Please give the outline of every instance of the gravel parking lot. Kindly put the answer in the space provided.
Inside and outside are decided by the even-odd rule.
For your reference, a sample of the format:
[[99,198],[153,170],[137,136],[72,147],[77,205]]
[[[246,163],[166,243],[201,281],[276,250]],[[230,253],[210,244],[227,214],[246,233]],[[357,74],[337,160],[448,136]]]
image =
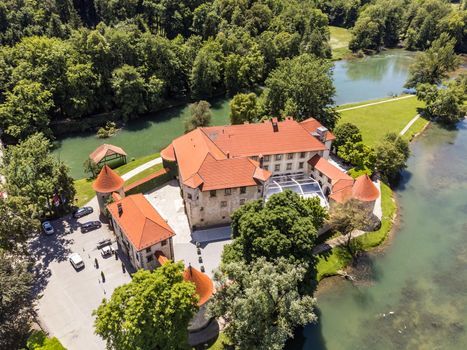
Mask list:
[[[77,220],[69,216],[52,222],[56,233],[51,236],[42,235],[31,244],[32,253],[36,260],[36,269],[37,275],[36,290],[40,297],[37,303],[37,312],[40,323],[51,335],[58,337],[65,347],[70,350],[105,350],[105,342],[99,337],[94,332],[92,311],[97,308],[103,298],[109,298],[116,287],[129,282],[131,278],[128,272],[123,273],[121,260],[116,260],[114,256],[103,258],[96,246],[99,241],[109,238],[115,241],[114,235],[105,223],[100,229],[81,234],[78,224],[99,219],[96,199],[93,213]],[[75,252],[79,253],[83,259],[86,267],[79,271],[75,270],[68,260],[68,255]],[[99,268],[95,268],[94,261],[97,257]],[[104,271],[105,283],[101,279],[101,271]],[[113,249],[118,247],[113,243]]]

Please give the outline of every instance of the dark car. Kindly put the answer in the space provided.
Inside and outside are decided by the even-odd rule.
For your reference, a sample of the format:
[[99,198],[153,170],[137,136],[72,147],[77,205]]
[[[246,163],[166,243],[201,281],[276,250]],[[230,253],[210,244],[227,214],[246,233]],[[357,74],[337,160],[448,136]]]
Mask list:
[[84,207],[80,208],[73,213],[73,216],[76,218],[80,218],[90,214],[93,212],[93,208],[91,207]]
[[101,222],[97,221],[89,221],[91,222],[87,222],[81,225],[81,231],[82,233],[97,229],[101,227],[102,226]]

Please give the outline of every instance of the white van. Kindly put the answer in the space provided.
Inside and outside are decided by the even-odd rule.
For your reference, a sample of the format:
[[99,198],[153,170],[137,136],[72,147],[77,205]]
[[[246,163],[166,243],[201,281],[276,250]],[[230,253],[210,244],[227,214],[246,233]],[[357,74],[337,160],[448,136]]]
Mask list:
[[83,268],[85,267],[84,262],[80,255],[77,253],[73,253],[69,256],[69,260],[70,262],[76,270]]

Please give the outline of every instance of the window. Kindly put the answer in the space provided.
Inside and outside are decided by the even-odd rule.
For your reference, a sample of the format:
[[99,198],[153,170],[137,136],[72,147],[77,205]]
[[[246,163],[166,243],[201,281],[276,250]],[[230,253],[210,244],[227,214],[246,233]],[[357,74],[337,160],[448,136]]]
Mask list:
[[161,240],[161,246],[163,246],[167,245],[167,240],[163,240],[162,242]]
[[240,205],[244,205],[245,203],[245,199],[240,199]]
[[211,190],[210,193],[210,197],[216,197],[216,190]]
[[274,170],[277,171],[275,172],[280,171],[280,164],[276,164],[274,168]]
[[153,256],[151,255],[150,255],[146,257],[148,263],[152,261],[153,260]]
[[268,155],[267,155],[263,157],[263,161],[266,162],[268,162],[270,160],[270,156]]
[[277,154],[276,156],[275,154],[275,160],[281,160],[282,159],[282,155],[281,154]]
[[147,247],[149,248],[146,248],[146,252],[149,253],[151,252],[151,247]]
[[286,168],[286,170],[292,170],[292,163],[287,163]]
[[291,153],[287,154],[287,159],[289,160],[294,158],[294,153]]
[[187,195],[187,198],[191,200],[192,198],[192,196],[189,192]]
[[300,158],[305,158],[306,154],[306,152],[301,152],[300,154]]
[[263,169],[267,171],[268,171],[269,167],[266,165],[262,167],[264,168]]
[[200,207],[200,211],[204,211],[204,207]]
[[304,162],[300,162],[299,165],[299,169],[303,169],[304,165]]
[[245,194],[246,192],[246,187],[240,187],[240,194]]
[[231,195],[231,189],[229,188],[227,189],[225,189],[225,195]]
[[221,201],[221,208],[227,207],[227,201]]

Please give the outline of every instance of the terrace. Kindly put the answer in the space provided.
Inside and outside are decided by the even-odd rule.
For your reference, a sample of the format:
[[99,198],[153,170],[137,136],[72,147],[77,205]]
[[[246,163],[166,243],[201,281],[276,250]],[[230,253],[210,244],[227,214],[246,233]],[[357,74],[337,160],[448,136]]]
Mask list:
[[306,174],[300,173],[299,174],[281,175],[273,175],[266,187],[265,196],[266,201],[272,195],[286,190],[290,190],[297,193],[303,197],[303,198],[318,197],[322,206],[324,207],[328,207],[328,202],[318,182]]

